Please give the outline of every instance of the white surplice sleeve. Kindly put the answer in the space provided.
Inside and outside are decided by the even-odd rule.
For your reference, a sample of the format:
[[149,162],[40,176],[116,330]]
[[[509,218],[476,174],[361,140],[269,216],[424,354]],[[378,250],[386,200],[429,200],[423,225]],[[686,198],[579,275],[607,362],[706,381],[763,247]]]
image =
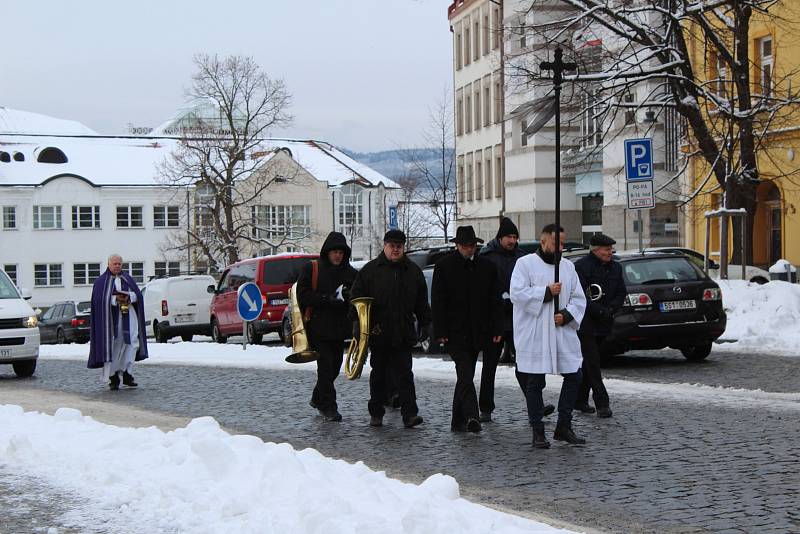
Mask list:
[[510,299],[515,307],[519,307],[535,317],[539,316],[542,310],[546,293],[546,286],[533,286],[533,274],[527,261],[520,260],[516,262],[512,276],[510,286]]
[[573,319],[565,326],[570,326],[576,330],[580,329],[579,328],[585,313],[587,305],[587,301],[578,276],[573,266],[571,274],[572,283],[571,281],[572,290],[570,294],[569,301],[566,307],[567,311],[572,315]]

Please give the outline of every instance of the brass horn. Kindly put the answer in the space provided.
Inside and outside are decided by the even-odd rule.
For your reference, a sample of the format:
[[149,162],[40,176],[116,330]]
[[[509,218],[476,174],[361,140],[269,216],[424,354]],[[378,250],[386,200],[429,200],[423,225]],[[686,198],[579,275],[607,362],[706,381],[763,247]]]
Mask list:
[[290,363],[306,363],[314,361],[318,359],[318,353],[310,349],[302,314],[296,294],[297,282],[289,289],[290,309],[290,319],[292,327],[292,347],[293,353],[284,359]]
[[589,295],[591,301],[596,301],[602,298],[604,294],[602,287],[598,284],[591,284],[589,288]]
[[351,380],[357,379],[361,376],[368,352],[368,345],[370,329],[370,315],[373,298],[369,297],[359,297],[351,300],[350,302],[354,307],[357,313],[358,335],[354,335],[348,348],[345,364],[345,377]]

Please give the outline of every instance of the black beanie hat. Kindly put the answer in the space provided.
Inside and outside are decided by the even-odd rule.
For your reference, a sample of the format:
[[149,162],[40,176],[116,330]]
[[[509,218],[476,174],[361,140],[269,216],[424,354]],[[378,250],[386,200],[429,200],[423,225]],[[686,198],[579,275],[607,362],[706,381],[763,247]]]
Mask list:
[[519,238],[519,232],[517,226],[507,217],[503,217],[501,221],[499,229],[497,233],[496,238],[500,238],[509,235],[515,235]]

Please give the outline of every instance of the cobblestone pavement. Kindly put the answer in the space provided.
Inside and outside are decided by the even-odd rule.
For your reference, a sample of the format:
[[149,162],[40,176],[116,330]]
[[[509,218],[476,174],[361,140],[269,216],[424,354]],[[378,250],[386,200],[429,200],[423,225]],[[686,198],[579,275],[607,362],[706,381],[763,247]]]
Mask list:
[[[99,373],[86,370],[80,362],[46,361],[31,380],[14,380],[10,374],[0,374],[0,388],[20,386],[70,391],[91,399],[124,403],[131,406],[183,416],[211,415],[226,427],[274,441],[288,441],[298,448],[314,447],[326,455],[351,461],[362,460],[369,466],[408,481],[419,482],[437,471],[452,475],[460,482],[463,496],[482,503],[522,513],[537,513],[582,526],[614,532],[736,532],[783,533],[800,531],[800,498],[797,475],[800,464],[800,408],[776,408],[764,402],[736,407],[695,405],[688,401],[620,397],[613,399],[614,418],[607,420],[577,415],[575,429],[590,440],[586,447],[576,448],[557,443],[548,451],[532,450],[521,392],[506,386],[497,390],[495,422],[486,424],[481,434],[453,434],[448,429],[453,383],[417,379],[418,402],[426,423],[415,429],[403,429],[398,411],[387,413],[384,428],[369,428],[366,407],[368,380],[338,381],[342,424],[324,422],[307,404],[315,377],[313,372],[174,366],[138,366],[136,373],[141,388],[112,393],[101,383]],[[639,354],[618,361],[605,373],[610,376],[670,382],[704,383],[797,392],[797,368],[800,360],[757,356],[758,368],[747,356],[720,354],[701,364],[689,364],[671,355]],[[778,373],[782,381],[772,381],[768,370],[756,384],[743,374],[750,365],[757,376],[767,361],[796,370],[793,377],[784,369]],[[558,392],[546,391],[550,403]]]

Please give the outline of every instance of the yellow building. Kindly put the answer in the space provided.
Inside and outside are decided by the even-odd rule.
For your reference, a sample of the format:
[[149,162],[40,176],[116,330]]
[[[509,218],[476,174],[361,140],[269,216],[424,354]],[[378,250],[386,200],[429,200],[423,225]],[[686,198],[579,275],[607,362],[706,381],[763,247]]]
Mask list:
[[[771,102],[796,99],[797,103],[785,106],[780,112],[771,117],[767,111],[759,115],[756,123],[765,124],[756,153],[760,181],[755,190],[757,208],[753,222],[753,265],[767,267],[782,257],[796,265],[800,264],[800,163],[800,12],[793,2],[774,5],[769,16],[754,15],[751,22],[749,43],[750,73],[754,106],[765,96]],[[699,189],[700,193],[686,206],[686,246],[703,252],[706,240],[706,213],[720,207],[723,192],[713,175],[708,181],[709,168],[705,161],[696,156],[687,168],[685,190],[689,194]],[[713,45],[699,38],[691,43],[695,76],[704,78],[706,88],[726,99],[735,94],[724,62],[719,59]],[[720,222],[712,219],[710,242],[711,257],[719,260],[720,240]],[[709,121],[714,122],[714,109],[708,107]],[[734,246],[732,229],[729,235],[729,251]]]

